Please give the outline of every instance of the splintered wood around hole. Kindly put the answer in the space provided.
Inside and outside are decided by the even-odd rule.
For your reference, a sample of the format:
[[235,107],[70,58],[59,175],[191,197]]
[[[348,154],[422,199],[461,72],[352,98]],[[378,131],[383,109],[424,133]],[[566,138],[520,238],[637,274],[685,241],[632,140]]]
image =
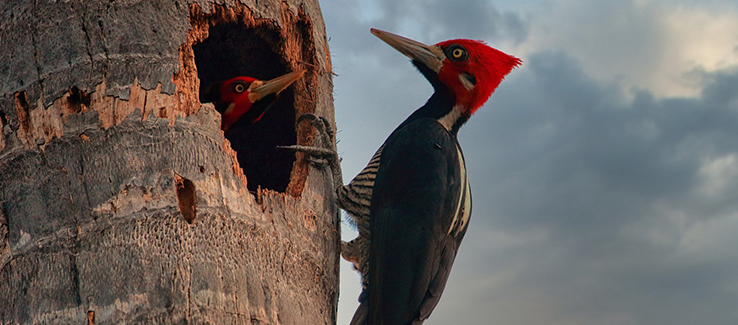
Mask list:
[[298,134],[295,125],[295,117],[305,113],[315,112],[318,77],[324,71],[319,68],[314,46],[312,21],[301,8],[294,12],[286,4],[281,6],[282,28],[272,20],[255,17],[247,6],[236,3],[231,5],[213,4],[208,13],[203,11],[198,4],[189,5],[191,29],[188,33],[187,42],[180,47],[180,53],[189,78],[197,80],[197,92],[201,100],[205,100],[204,93],[222,81],[238,76],[249,76],[257,79],[268,80],[292,71],[307,70],[305,75],[280,93],[277,100],[258,122],[253,124],[237,123],[224,134],[227,140],[224,149],[229,147],[235,151],[234,173],[246,176],[242,180],[250,192],[259,188],[268,189],[297,197],[301,195],[308,173],[308,163],[296,159],[296,154],[286,150],[276,150],[276,146],[288,146],[297,144],[304,135]]
[[192,224],[196,216],[197,210],[197,200],[195,186],[193,182],[174,173],[174,177],[179,209],[183,217],[188,223]]

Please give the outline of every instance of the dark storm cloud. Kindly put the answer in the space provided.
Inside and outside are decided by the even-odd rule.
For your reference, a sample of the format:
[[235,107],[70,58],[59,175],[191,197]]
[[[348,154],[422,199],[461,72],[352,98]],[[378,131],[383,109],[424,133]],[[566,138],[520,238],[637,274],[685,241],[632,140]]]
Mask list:
[[[679,201],[686,208],[702,203],[692,195],[701,181],[699,171],[707,159],[714,159],[738,152],[737,71],[717,72],[710,77],[700,98],[655,99],[647,90],[638,91],[632,101],[625,100],[617,87],[601,85],[585,76],[575,61],[562,53],[540,53],[531,56],[516,83],[503,85],[505,92],[493,97],[492,112],[472,121],[468,129],[484,125],[490,139],[483,139],[488,151],[503,152],[503,157],[490,152],[485,160],[496,163],[485,170],[496,170],[493,181],[509,181],[511,171],[516,182],[521,177],[545,192],[534,200],[520,193],[490,193],[492,198],[503,196],[502,204],[509,199],[528,200],[529,213],[511,216],[511,222],[529,226],[530,222],[546,223],[553,219],[566,231],[580,231],[579,227],[589,228],[593,222],[624,223],[650,207],[655,199]],[[511,211],[505,211],[504,215],[512,215]],[[622,215],[613,219],[613,214]]]

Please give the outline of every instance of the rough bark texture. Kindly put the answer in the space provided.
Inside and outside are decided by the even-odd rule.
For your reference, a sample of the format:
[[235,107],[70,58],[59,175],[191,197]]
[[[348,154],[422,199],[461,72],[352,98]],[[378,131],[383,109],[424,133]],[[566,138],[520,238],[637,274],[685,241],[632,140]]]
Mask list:
[[[331,172],[310,166],[299,153],[287,162],[289,183],[283,192],[265,190],[249,191],[235,153],[219,128],[220,117],[211,104],[202,105],[197,98],[201,82],[211,82],[230,73],[247,73],[266,80],[281,72],[306,69],[308,73],[282,94],[286,117],[261,131],[266,138],[279,127],[295,132],[289,139],[292,144],[311,144],[317,136],[311,126],[294,127],[294,117],[310,111],[333,122],[331,71],[325,31],[317,0],[180,1],[176,0],[80,0],[58,1],[13,0],[0,2],[0,204],[0,324],[129,324],[209,323],[214,324],[335,324],[338,291],[339,217],[334,201]],[[224,35],[241,34],[244,48],[231,41],[207,42],[212,30]],[[213,64],[212,53],[226,54],[235,61]],[[278,67],[265,68],[263,62],[276,62]]]

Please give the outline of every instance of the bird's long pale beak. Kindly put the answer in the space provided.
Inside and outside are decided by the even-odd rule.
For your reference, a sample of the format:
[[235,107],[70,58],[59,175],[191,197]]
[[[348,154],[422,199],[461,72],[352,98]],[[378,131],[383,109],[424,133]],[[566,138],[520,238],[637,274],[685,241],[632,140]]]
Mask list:
[[277,94],[286,88],[302,76],[305,72],[305,70],[301,70],[286,74],[282,76],[266,81],[253,81],[248,90],[249,95],[249,100],[253,103],[271,94]]
[[438,46],[435,45],[431,46],[388,32],[372,28],[370,32],[379,38],[389,45],[408,57],[412,60],[420,62],[436,72],[439,72],[442,66],[445,56],[442,49]]

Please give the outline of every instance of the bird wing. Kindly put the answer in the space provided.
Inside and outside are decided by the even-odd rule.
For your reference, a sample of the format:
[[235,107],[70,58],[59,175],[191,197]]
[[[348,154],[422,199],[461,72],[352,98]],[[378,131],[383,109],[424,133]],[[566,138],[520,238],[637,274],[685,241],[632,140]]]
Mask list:
[[463,159],[456,140],[442,125],[432,118],[422,118],[408,124],[397,130],[386,140],[373,191],[370,216],[371,243],[369,259],[368,314],[368,324],[396,325],[418,324],[428,317],[440,298],[467,224],[463,222],[463,229],[451,231],[458,224],[461,203],[467,193]]

